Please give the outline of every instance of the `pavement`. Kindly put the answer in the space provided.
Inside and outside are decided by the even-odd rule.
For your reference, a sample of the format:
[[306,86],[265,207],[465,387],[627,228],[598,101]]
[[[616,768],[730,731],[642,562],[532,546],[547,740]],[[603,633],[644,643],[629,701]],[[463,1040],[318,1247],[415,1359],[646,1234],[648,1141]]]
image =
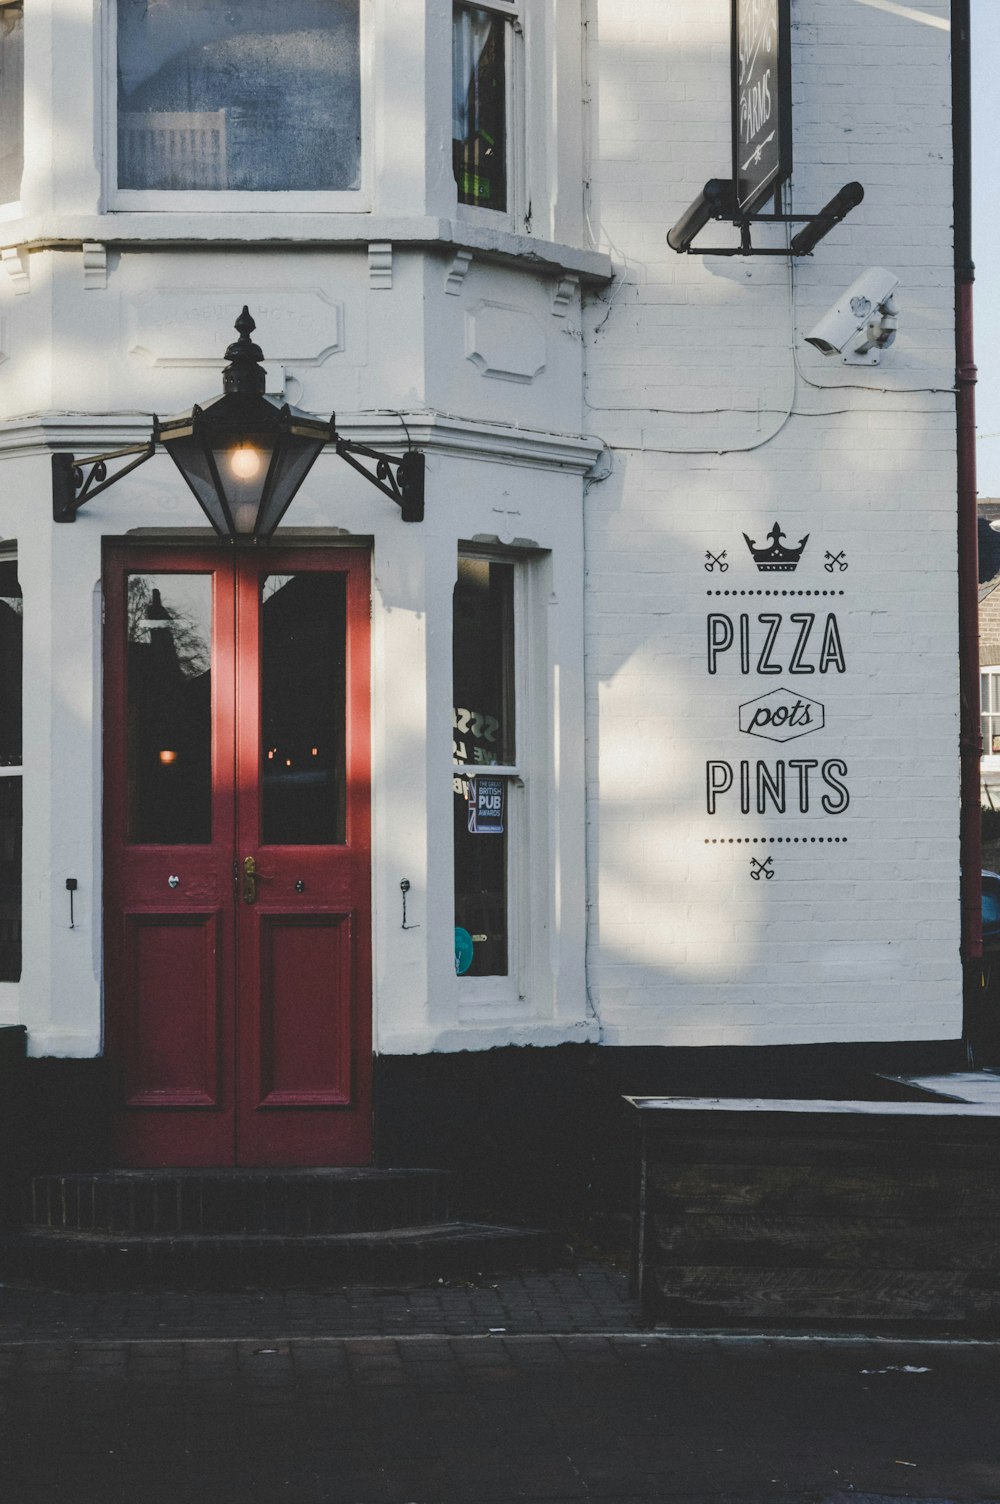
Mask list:
[[0,1501],[4,1504],[414,1504],[509,1504],[522,1500],[702,1504],[903,1504],[910,1500],[1000,1500],[1000,1342],[697,1333],[645,1330],[619,1270],[586,1262],[574,1269],[419,1290],[237,1291],[221,1294],[87,1294],[0,1287]]

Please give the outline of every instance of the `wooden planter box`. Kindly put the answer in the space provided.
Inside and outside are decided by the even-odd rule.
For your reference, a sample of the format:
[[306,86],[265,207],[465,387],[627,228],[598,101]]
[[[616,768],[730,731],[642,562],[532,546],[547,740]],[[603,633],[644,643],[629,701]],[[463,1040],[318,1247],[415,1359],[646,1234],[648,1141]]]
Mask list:
[[914,1328],[994,1332],[1000,1329],[1000,1115],[990,1106],[944,1102],[872,1102],[629,1097],[638,1130],[639,1168],[633,1243],[633,1280],[647,1320],[679,1327],[857,1329],[895,1331]]

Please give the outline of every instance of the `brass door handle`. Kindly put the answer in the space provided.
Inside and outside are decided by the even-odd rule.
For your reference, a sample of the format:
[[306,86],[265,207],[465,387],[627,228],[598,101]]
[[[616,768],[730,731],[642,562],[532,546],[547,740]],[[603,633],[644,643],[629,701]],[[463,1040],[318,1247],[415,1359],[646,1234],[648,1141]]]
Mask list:
[[244,904],[252,904],[256,901],[258,876],[255,858],[250,854],[243,859],[242,897]]

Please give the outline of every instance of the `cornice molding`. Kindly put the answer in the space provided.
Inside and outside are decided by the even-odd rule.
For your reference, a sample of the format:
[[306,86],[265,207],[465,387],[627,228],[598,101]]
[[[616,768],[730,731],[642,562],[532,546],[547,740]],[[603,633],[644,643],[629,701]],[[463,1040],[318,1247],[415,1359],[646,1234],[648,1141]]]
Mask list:
[[208,250],[255,247],[362,249],[367,257],[370,243],[391,243],[398,250],[440,251],[452,257],[462,248],[478,258],[558,276],[575,275],[583,282],[601,286],[613,278],[612,260],[607,253],[511,232],[506,229],[433,216],[400,217],[365,214],[265,213],[120,212],[97,215],[43,215],[0,223],[0,253],[9,248],[21,254],[41,250],[82,251],[86,244],[98,243],[110,249],[150,248]]
[[[398,413],[337,414],[337,428],[342,437],[376,448],[394,450],[405,448],[408,436],[413,446],[432,456],[481,460],[584,475],[594,466],[603,451],[603,442],[594,436],[571,434],[481,423],[471,419],[422,411]],[[80,455],[143,442],[149,437],[153,414],[55,414],[29,416],[0,422],[0,456],[8,458],[36,456],[67,449]]]

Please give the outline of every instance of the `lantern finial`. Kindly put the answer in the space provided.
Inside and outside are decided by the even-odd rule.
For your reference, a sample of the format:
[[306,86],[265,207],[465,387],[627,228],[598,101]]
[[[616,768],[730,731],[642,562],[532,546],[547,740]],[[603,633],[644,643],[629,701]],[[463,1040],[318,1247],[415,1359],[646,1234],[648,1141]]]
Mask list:
[[225,359],[232,363],[223,369],[223,388],[225,393],[265,393],[266,375],[260,364],[264,358],[262,349],[250,340],[249,336],[256,326],[246,304],[234,326],[240,334],[239,340],[230,344],[225,353]]

